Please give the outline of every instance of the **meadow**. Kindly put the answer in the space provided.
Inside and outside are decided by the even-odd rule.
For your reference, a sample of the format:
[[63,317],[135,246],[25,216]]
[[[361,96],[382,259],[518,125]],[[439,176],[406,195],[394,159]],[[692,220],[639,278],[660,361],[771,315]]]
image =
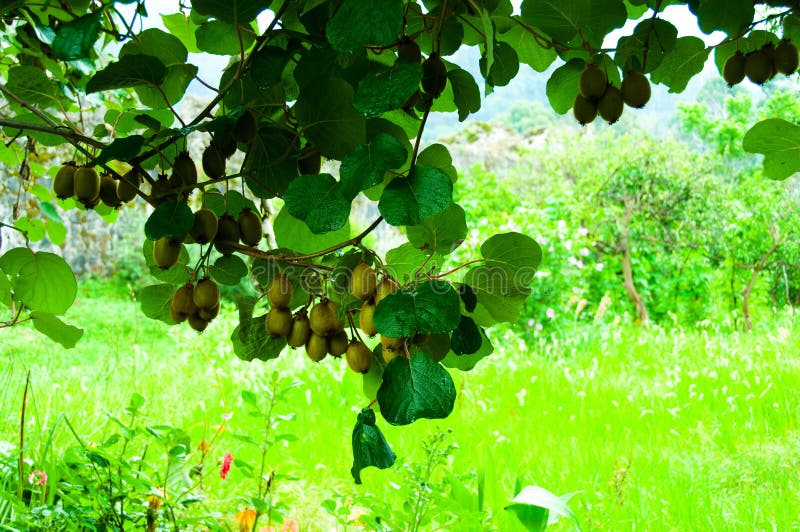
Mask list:
[[[800,377],[799,340],[792,316],[785,314],[760,322],[751,334],[739,332],[729,323],[702,323],[696,328],[610,324],[578,324],[571,330],[520,337],[519,330],[494,331],[495,352],[468,374],[451,370],[459,393],[454,413],[447,419],[397,428],[377,422],[399,458],[395,468],[363,470],[363,485],[355,485],[350,474],[350,436],[358,410],[367,405],[360,377],[331,357],[315,365],[300,351],[286,351],[274,362],[243,362],[232,354],[228,337],[235,324],[235,308],[229,302],[221,317],[202,335],[146,319],[125,287],[93,282],[81,284],[78,301],[67,317],[87,330],[77,349],[65,350],[23,325],[0,331],[0,453],[10,456],[20,437],[20,415],[27,373],[31,373],[25,424],[25,456],[39,467],[56,467],[80,438],[89,445],[102,445],[120,427],[108,414],[122,420],[133,393],[146,399],[139,420],[144,425],[181,427],[191,438],[193,464],[203,453],[207,471],[202,489],[203,499],[188,509],[186,526],[214,523],[220,529],[238,530],[236,517],[258,484],[246,471],[260,464],[265,422],[251,413],[253,400],[265,403],[269,390],[293,384],[274,408],[282,434],[266,455],[265,469],[276,473],[271,491],[275,524],[291,518],[301,530],[352,530],[360,515],[380,514],[383,530],[517,530],[522,525],[504,508],[520,486],[536,484],[560,495],[573,494],[568,502],[583,530],[797,530],[800,522],[800,431]],[[230,474],[223,481],[218,470],[226,452],[235,457]],[[150,449],[147,460],[163,460],[168,453]],[[424,442],[438,441],[439,451],[426,454]],[[562,519],[554,529],[571,530],[572,523]],[[144,440],[133,438],[132,449]]]

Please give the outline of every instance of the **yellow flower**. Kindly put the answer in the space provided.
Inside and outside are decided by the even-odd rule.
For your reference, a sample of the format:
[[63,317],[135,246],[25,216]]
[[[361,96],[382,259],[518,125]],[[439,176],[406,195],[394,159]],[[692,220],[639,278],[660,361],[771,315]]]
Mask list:
[[251,532],[255,522],[256,518],[256,513],[254,509],[246,508],[239,512],[235,517],[236,520],[239,526],[239,532]]

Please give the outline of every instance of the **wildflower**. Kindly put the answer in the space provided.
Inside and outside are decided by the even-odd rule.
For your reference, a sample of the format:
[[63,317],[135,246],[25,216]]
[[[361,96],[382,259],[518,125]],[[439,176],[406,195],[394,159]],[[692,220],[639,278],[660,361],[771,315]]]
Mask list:
[[228,412],[230,413],[223,413],[222,416],[221,416],[224,421],[229,421],[233,416],[233,412]]
[[151,494],[148,498],[148,508],[153,512],[158,511],[162,503],[163,498],[166,496],[165,492],[163,488],[156,487],[152,490]]
[[283,524],[282,529],[281,527],[281,532],[299,532],[299,526],[298,522],[292,519],[287,519]]
[[234,458],[230,452],[226,452],[224,456],[222,465],[220,471],[220,475],[223,480],[225,480],[230,471],[232,462]]
[[235,517],[239,527],[239,532],[251,532],[256,520],[256,511],[250,508],[246,508],[239,512]]
[[555,317],[555,311],[553,308],[549,308],[546,310],[546,314],[547,318],[552,319],[556,318]]
[[34,470],[29,474],[28,478],[28,482],[34,486],[39,487],[45,485],[47,481],[47,476],[46,472],[39,470]]
[[529,327],[533,327],[535,324],[536,323],[535,320],[531,319],[529,319],[527,323]]

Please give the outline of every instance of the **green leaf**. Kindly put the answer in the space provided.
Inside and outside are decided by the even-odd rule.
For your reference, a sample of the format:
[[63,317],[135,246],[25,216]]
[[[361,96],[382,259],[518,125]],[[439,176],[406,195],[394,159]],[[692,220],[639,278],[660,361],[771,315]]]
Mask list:
[[380,430],[376,425],[375,412],[367,406],[359,414],[352,435],[353,464],[351,468],[351,473],[356,484],[361,484],[361,470],[373,466],[383,470],[393,466],[397,456],[389,446]]
[[427,218],[443,212],[452,202],[453,185],[449,176],[439,169],[423,166],[417,164],[412,169],[407,177],[397,177],[391,181],[382,194],[378,206],[381,213],[388,223],[395,226],[404,225],[418,225]]
[[417,165],[437,168],[441,170],[451,178],[451,181],[456,182],[458,178],[457,171],[453,165],[452,157],[447,147],[442,144],[435,143],[428,146],[420,152],[417,161]]
[[195,32],[196,42],[199,49],[205,52],[216,55],[234,55],[239,54],[243,46],[245,50],[249,49],[255,41],[254,35],[250,31],[246,31],[240,28],[237,35],[237,26],[231,23],[220,20],[211,20],[200,25]]
[[551,106],[555,112],[563,115],[572,109],[575,98],[578,93],[580,76],[585,66],[584,60],[576,59],[572,59],[556,69],[549,78],[546,85],[546,93]]
[[800,126],[791,123],[781,119],[774,118],[761,121],[753,126],[745,135],[743,141],[743,149],[750,153],[759,153],[764,155],[764,174],[768,179],[781,180],[786,179],[800,170]]
[[294,108],[295,113],[308,140],[326,157],[341,160],[357,146],[366,143],[366,120],[353,106],[353,89],[346,81],[336,78],[325,78],[303,87]]
[[437,280],[430,280],[394,292],[381,301],[376,308],[374,316],[374,323],[381,335],[394,338],[409,338],[417,334],[440,333],[450,332],[458,326],[460,318],[460,298],[450,283]]
[[420,418],[433,419],[446,418],[452,412],[456,396],[456,391],[452,378],[446,369],[425,353],[416,353],[409,360],[402,356],[395,357],[386,367],[383,374],[383,381],[377,395],[382,416],[392,425],[407,425]]
[[60,26],[52,43],[52,53],[58,59],[68,61],[90,58],[90,53],[97,38],[102,24],[102,11],[97,11],[74,19]]
[[440,214],[424,220],[421,225],[407,227],[407,235],[409,242],[416,247],[426,251],[430,254],[435,253],[442,255],[450,254],[463,242],[467,234],[466,215],[464,209],[457,204],[452,204]]
[[334,15],[327,22],[325,34],[334,49],[341,52],[347,52],[366,45],[379,46],[389,45],[397,41],[403,24],[403,0],[373,0],[367,3],[360,0],[344,0],[339,6]]
[[659,67],[651,73],[651,80],[655,83],[660,83],[668,86],[670,94],[683,92],[691,78],[702,71],[711,49],[706,47],[704,42],[696,37],[681,37],[676,40],[674,49],[664,57]]
[[129,135],[131,136],[116,138],[107,147],[103,149],[99,155],[89,163],[89,166],[101,165],[114,160],[123,162],[127,162],[136,157],[144,144],[144,137],[140,135]]
[[190,207],[183,201],[176,199],[171,199],[157,206],[151,214],[145,224],[145,236],[149,239],[154,241],[164,237],[168,237],[181,238],[186,236],[191,229],[194,222],[194,215]]
[[209,16],[232,23],[245,23],[253,21],[264,10],[269,7],[271,0],[192,0],[192,8],[202,15]]
[[169,311],[171,305],[172,297],[176,290],[176,286],[169,284],[159,284],[144,287],[138,291],[138,298],[140,302],[142,311],[146,316],[152,319],[161,321],[168,324],[174,324]]
[[494,351],[493,346],[483,330],[480,331],[481,341],[480,347],[475,353],[468,355],[458,355],[452,351],[442,360],[442,364],[446,367],[463,371],[471,371],[477,364],[481,360],[491,355]]
[[549,68],[552,63],[556,60],[557,56],[555,49],[543,47],[539,43],[525,28],[518,24],[514,24],[509,30],[497,36],[501,42],[507,43],[516,51],[519,61],[528,65],[538,72],[543,72]]
[[179,102],[185,94],[188,87],[195,77],[198,71],[198,67],[190,64],[181,64],[168,67],[166,77],[159,89],[149,86],[138,86],[134,89],[139,97],[143,104],[153,109],[168,109],[169,105],[173,105]]
[[194,33],[197,26],[191,19],[181,12],[176,12],[178,13],[161,15],[162,22],[169,33],[180,41],[184,45],[188,52],[196,53],[200,51],[196,44]]
[[350,202],[342,194],[334,177],[326,173],[317,175],[303,175],[294,180],[289,186],[284,199],[286,207],[289,213],[296,218],[304,221],[312,233],[319,234],[340,230],[347,223],[350,212]]
[[248,269],[246,263],[238,255],[231,255],[218,258],[212,266],[208,269],[211,276],[216,282],[223,285],[234,286],[238,284],[248,273]]
[[[425,263],[429,255],[420,250],[410,243],[406,243],[387,252],[386,255],[385,266],[387,270],[394,278],[404,282],[410,282],[413,278],[414,272]],[[431,270],[438,271],[444,258],[435,255],[426,265],[426,272]]]
[[408,155],[405,147],[394,137],[386,133],[380,133],[373,138],[369,144],[358,146],[344,158],[339,170],[340,178],[340,191],[345,198],[351,200],[361,191],[383,182],[384,176],[388,170],[398,168],[403,165]]
[[273,230],[275,234],[276,243],[279,248],[290,249],[298,253],[311,253],[331,247],[350,238],[350,228],[349,223],[337,231],[321,234],[313,234],[305,223],[289,214],[288,209],[284,206],[273,221]]
[[59,246],[63,245],[66,241],[67,231],[63,223],[52,219],[45,220],[45,225],[48,237],[53,244]]
[[746,1],[714,0],[699,0],[696,12],[699,27],[705,33],[709,34],[716,30],[721,30],[731,36],[736,36],[748,27],[753,21],[755,13],[754,3]]
[[92,93],[112,89],[132,87],[142,85],[160,86],[165,80],[167,73],[167,68],[157,57],[136,54],[120,57],[119,61],[110,64],[104,69],[97,72],[88,82],[86,86],[86,93]]
[[48,313],[35,311],[31,313],[34,328],[51,339],[66,348],[73,348],[82,336],[84,330],[65,323],[55,315]]
[[296,160],[286,155],[291,149],[294,140],[292,135],[284,129],[275,127],[262,127],[256,137],[250,144],[242,170],[247,185],[258,197],[267,199],[284,195],[291,181],[297,177],[298,173]]
[[627,19],[627,13],[623,0],[524,0],[521,5],[521,15],[523,20],[529,24],[542,30],[558,42],[566,44],[580,32],[583,37],[595,48],[600,48],[606,35],[612,30],[623,26]]
[[529,236],[518,233],[512,232],[494,235],[481,244],[481,254],[486,259],[480,268],[484,268],[500,272],[508,276],[509,285],[517,287],[527,287],[533,282],[534,276],[541,262],[542,255],[540,246]]
[[264,361],[277,358],[286,345],[286,338],[271,338],[265,327],[265,315],[254,317],[252,313],[255,305],[256,299],[252,297],[243,297],[238,302],[240,323],[231,334],[235,353],[238,358],[247,361],[258,359]]
[[71,269],[64,259],[54,254],[41,251],[34,253],[26,248],[15,248],[5,253],[0,259],[0,267],[9,275],[13,292],[17,301],[21,302],[32,311],[36,311],[59,315],[63,315],[70,307],[74,301],[77,294],[77,282]]
[[479,87],[470,73],[460,68],[453,68],[447,73],[453,93],[454,102],[458,110],[459,121],[465,120],[467,116],[480,110],[481,104],[481,96]]
[[528,530],[545,530],[547,526],[556,522],[563,516],[571,520],[576,530],[581,531],[577,518],[565,503],[573,496],[571,494],[560,497],[545,489],[538,486],[527,486],[511,500],[509,505],[504,509],[515,513],[519,519]]
[[476,353],[481,348],[483,337],[481,330],[470,317],[462,315],[458,326],[453,332],[451,338],[451,349],[457,355],[471,355]]
[[418,89],[422,76],[422,64],[400,60],[394,66],[379,72],[367,74],[359,83],[353,101],[353,105],[359,112],[368,117],[380,116],[387,111],[400,108],[412,95]]
[[479,64],[481,72],[484,77],[491,86],[505,86],[516,76],[519,70],[519,58],[512,46],[504,42],[500,41],[494,45],[494,60],[489,68],[487,69],[488,62],[485,56],[480,59]]
[[181,245],[181,249],[177,263],[169,269],[165,270],[156,265],[153,256],[153,252],[154,242],[145,238],[142,248],[143,255],[147,266],[152,277],[164,283],[175,285],[184,285],[189,279],[189,272],[187,266],[189,259],[189,255],[185,245]]
[[175,36],[156,28],[151,28],[143,31],[137,35],[135,39],[127,42],[120,51],[119,56],[122,57],[128,55],[145,55],[157,58],[164,66],[182,65],[187,61],[188,55],[187,47]]
[[[54,81],[48,78],[46,74],[40,69],[30,66],[18,66],[8,69],[7,75],[9,79],[5,85],[6,89],[27,103],[36,106],[44,108],[53,106],[58,102],[57,93],[57,89]],[[13,103],[15,106],[19,104]]]
[[[657,18],[646,20],[638,24],[631,35],[620,38],[614,58],[616,63],[625,71],[632,69],[638,71],[651,72],[657,68],[663,60],[664,56],[673,50],[677,41],[678,29],[669,22],[662,19]],[[646,51],[647,59],[645,66],[644,57]]]

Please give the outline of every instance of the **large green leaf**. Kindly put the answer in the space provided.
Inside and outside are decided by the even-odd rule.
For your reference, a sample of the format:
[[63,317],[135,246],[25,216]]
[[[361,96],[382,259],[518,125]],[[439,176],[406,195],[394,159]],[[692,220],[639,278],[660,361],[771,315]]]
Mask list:
[[413,286],[395,291],[380,302],[375,310],[374,321],[376,328],[382,335],[393,338],[412,337],[416,334],[441,333],[450,332],[458,326],[460,318],[460,298],[450,283],[437,280],[430,280]]
[[384,132],[375,136],[368,144],[359,146],[347,155],[340,166],[340,191],[345,198],[352,200],[361,191],[383,182],[384,176],[388,170],[398,168],[403,165],[408,155],[405,147],[394,137]]
[[366,45],[381,46],[389,45],[397,41],[403,24],[403,0],[372,0],[368,3],[361,0],[344,0],[327,23],[325,34],[328,40],[336,51],[347,52]]
[[286,207],[289,213],[296,218],[304,221],[312,233],[318,234],[327,233],[339,230],[347,223],[350,212],[350,201],[344,197],[334,177],[326,173],[316,175],[303,175],[294,180],[289,186],[284,198]]
[[471,317],[461,315],[459,325],[453,332],[451,338],[451,348],[454,353],[459,356],[475,354],[480,348],[482,344],[483,338],[482,332]]
[[238,284],[248,273],[247,265],[242,258],[236,255],[221,256],[215,261],[213,265],[209,266],[208,271],[212,278],[218,283],[223,285],[234,286]]
[[422,67],[420,63],[399,60],[394,66],[381,71],[367,74],[359,83],[353,102],[354,107],[362,114],[369,117],[379,116],[387,111],[400,108],[418,88],[422,77]]
[[668,86],[671,93],[680,93],[685,89],[691,78],[702,71],[711,49],[706,47],[704,42],[700,38],[690,36],[677,38],[673,51],[665,55],[660,65],[651,74],[651,80],[656,83],[660,83]]
[[361,470],[372,466],[381,469],[386,469],[392,466],[396,459],[396,455],[389,446],[380,430],[376,425],[375,412],[367,406],[358,414],[357,421],[352,434],[353,464],[351,468],[351,473],[356,484],[361,484]]
[[84,331],[81,329],[68,324],[53,314],[35,311],[31,313],[31,318],[35,329],[66,348],[73,348],[82,336]]
[[179,64],[168,67],[166,76],[161,86],[157,88],[147,85],[143,85],[135,87],[136,92],[143,104],[153,109],[168,109],[170,105],[178,103],[184,96],[190,84],[194,79],[198,71],[198,67],[191,64]]
[[800,170],[800,126],[791,123],[781,119],[774,118],[761,121],[753,126],[745,135],[743,141],[744,150],[751,153],[759,153],[764,155],[764,175],[771,179],[784,180]]
[[53,107],[58,102],[57,89],[54,81],[48,78],[46,74],[40,69],[30,66],[18,66],[8,69],[8,80],[5,86],[6,89],[27,103],[35,106],[44,107]]
[[289,214],[288,209],[284,206],[273,221],[273,229],[278,248],[290,249],[298,253],[311,253],[325,249],[344,241],[350,238],[350,228],[349,223],[337,231],[321,234],[313,234],[305,223]]
[[409,360],[402,356],[395,357],[384,370],[382,383],[377,394],[378,403],[384,418],[392,425],[407,425],[420,418],[433,419],[446,418],[452,412],[456,396],[455,386],[451,377],[446,369],[425,353],[417,353]]
[[394,278],[404,282],[410,282],[413,278],[413,274],[427,261],[425,268],[426,272],[434,271],[438,271],[443,261],[443,257],[437,256],[429,259],[429,253],[425,253],[410,243],[406,243],[398,247],[388,251],[385,258],[385,266],[388,273]]
[[88,59],[94,44],[98,37],[102,22],[102,9],[74,19],[60,26],[52,43],[52,52],[56,58],[67,61],[82,59]]
[[171,305],[172,297],[176,290],[176,286],[169,284],[159,284],[144,287],[138,291],[138,298],[140,302],[142,311],[149,318],[161,321],[168,324],[174,324],[169,311]]
[[122,48],[119,53],[120,57],[128,55],[145,55],[154,57],[160,60],[164,66],[169,66],[176,65],[185,63],[188,57],[188,51],[186,46],[175,36],[156,28],[151,28],[143,31],[137,35],[135,39],[128,41]]
[[551,75],[546,84],[546,93],[549,101],[554,111],[560,114],[564,114],[571,110],[576,96],[579,91],[579,84],[580,76],[585,66],[584,60],[576,59],[571,60],[557,68]]
[[[669,22],[659,18],[645,20],[638,24],[632,34],[620,38],[614,58],[616,63],[625,71],[632,69],[637,71],[650,72],[656,69],[661,63],[665,55],[669,53],[674,49],[677,39],[678,31],[676,27]],[[647,55],[645,66],[645,51]]]
[[145,224],[145,236],[151,240],[157,240],[163,237],[173,237],[177,238],[184,237],[188,234],[191,229],[194,222],[194,215],[190,207],[183,201],[176,199],[172,199],[166,201],[158,206],[151,214]]
[[26,248],[14,248],[5,253],[0,259],[0,267],[10,278],[11,286],[16,300],[23,303],[29,310],[58,315],[63,315],[73,303],[77,294],[77,281],[71,269],[64,259],[54,254],[41,251],[35,253]]
[[544,72],[556,60],[557,56],[555,49],[551,47],[543,47],[522,25],[515,24],[508,30],[497,37],[502,42],[508,43],[516,51],[519,61],[528,65],[538,72]]
[[481,360],[489,356],[494,352],[494,348],[484,331],[480,330],[481,342],[480,348],[475,353],[468,355],[459,355],[451,351],[447,355],[441,362],[446,367],[456,369],[463,371],[471,371],[477,364]]
[[524,21],[542,30],[558,42],[567,43],[579,33],[594,47],[599,48],[602,44],[604,38],[611,30],[623,26],[627,19],[627,13],[623,0],[524,0],[521,5],[521,14]]
[[753,21],[755,11],[753,2],[745,1],[717,0],[697,0],[697,7],[696,12],[697,20],[701,30],[706,33],[711,33],[716,30],[721,30],[732,36],[736,36],[749,26]]
[[336,78],[324,78],[303,87],[294,108],[295,113],[307,138],[324,156],[340,160],[357,146],[366,143],[366,120],[353,106],[353,89],[346,81]]
[[192,19],[181,12],[161,15],[162,22],[170,34],[179,40],[184,45],[188,52],[196,53],[200,51],[196,46],[195,33],[197,25]]
[[454,251],[465,240],[467,232],[466,214],[463,208],[457,204],[452,204],[444,211],[438,215],[430,217],[417,226],[411,226],[407,228],[407,235],[410,243],[416,247],[425,250],[428,254],[435,253],[446,255]]
[[265,327],[265,316],[251,316],[257,299],[248,296],[241,298],[238,302],[240,324],[233,330],[232,337],[235,355],[244,361],[251,361],[257,359],[264,361],[277,358],[282,350],[286,347],[286,338],[271,338]]
[[570,519],[575,530],[581,531],[577,518],[566,504],[573,495],[570,494],[560,497],[539,486],[526,486],[513,498],[505,509],[514,513],[528,530],[545,530],[547,526],[556,522],[562,517]]
[[452,202],[453,185],[450,177],[440,169],[418,165],[414,166],[407,177],[397,177],[389,183],[381,196],[378,207],[381,213],[388,223],[395,226],[406,225],[418,225],[428,218],[444,211]]
[[200,25],[195,32],[196,41],[197,45],[200,50],[211,54],[220,55],[234,55],[239,54],[242,49],[247,50],[255,42],[255,38],[252,33],[238,26],[239,30],[237,34],[237,26],[231,23],[220,20],[211,20]]
[[270,198],[283,196],[292,180],[297,177],[298,171],[295,159],[286,156],[291,150],[294,139],[292,135],[284,129],[270,126],[260,128],[258,135],[250,144],[242,169],[247,185],[254,194],[261,198]]
[[120,57],[118,61],[110,64],[104,69],[97,72],[88,82],[86,86],[86,93],[92,93],[112,89],[132,87],[142,85],[160,86],[165,80],[167,73],[167,67],[157,58],[149,55],[135,54]]
[[518,287],[526,287],[530,285],[541,262],[542,255],[540,246],[529,236],[519,233],[512,232],[493,235],[481,245],[481,253],[485,260],[482,266],[476,267],[486,269],[490,271],[500,272],[508,276],[508,285]]
[[192,0],[192,8],[202,15],[214,17],[221,20],[234,23],[234,22],[245,23],[255,20],[257,16],[271,4],[271,0]]
[[494,59],[490,67],[486,56],[482,57],[479,62],[479,66],[482,74],[489,84],[493,86],[505,86],[516,76],[519,70],[519,59],[517,54],[513,47],[507,43],[500,41],[494,45]]
[[101,152],[90,164],[92,166],[100,165],[114,160],[125,162],[129,161],[138,155],[144,143],[144,137],[140,135],[132,135],[125,137],[116,138],[105,148]]
[[454,102],[458,110],[459,121],[465,120],[469,114],[477,112],[481,106],[481,96],[479,87],[470,73],[465,70],[458,68],[454,68],[448,71],[447,75],[450,82],[449,86],[452,88]]

